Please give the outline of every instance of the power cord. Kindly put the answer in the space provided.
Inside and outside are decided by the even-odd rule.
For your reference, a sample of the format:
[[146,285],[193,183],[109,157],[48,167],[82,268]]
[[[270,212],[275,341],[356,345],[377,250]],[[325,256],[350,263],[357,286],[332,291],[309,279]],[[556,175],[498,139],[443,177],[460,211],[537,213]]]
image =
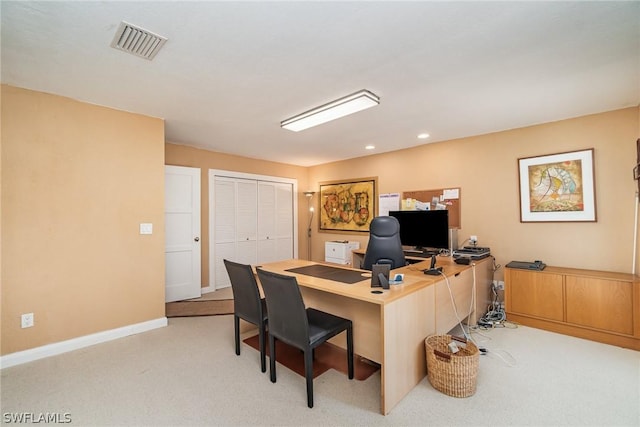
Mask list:
[[[455,316],[462,331],[466,339],[474,343],[482,355],[499,359],[506,365],[510,367],[515,367],[517,363],[516,359],[508,352],[502,349],[490,350],[485,347],[478,344],[471,335],[472,330],[481,328],[485,330],[491,329],[495,327],[506,327],[517,328],[517,324],[506,321],[506,315],[503,308],[498,302],[498,295],[492,280],[491,290],[493,295],[492,302],[489,307],[487,314],[477,321],[477,325],[473,326],[468,326],[470,332],[467,332],[458,312],[455,300],[448,277],[441,270],[439,274],[444,277],[449,293]],[[472,263],[473,284],[472,285],[472,297],[468,313],[472,313],[474,307],[476,294],[476,264]],[[495,257],[494,259],[494,272],[501,267],[495,264]],[[489,328],[481,325],[484,323],[491,326]],[[483,336],[490,340],[490,338],[481,334]]]
[[[478,345],[469,333],[465,330],[465,326],[461,318],[460,318],[455,300],[448,277],[444,273],[443,271],[439,271],[440,275],[442,275],[445,281],[447,287],[454,312],[454,314],[463,333],[466,339],[472,342],[477,346]],[[472,293],[470,301],[469,313],[472,313],[475,305],[476,285],[476,274],[475,263],[472,263],[472,270],[473,278],[472,289]]]
[[489,329],[496,327],[505,327],[506,315],[503,304],[500,303],[496,287],[495,288],[494,282],[495,272],[499,270],[501,266],[497,264],[495,257],[492,257],[493,261],[493,268],[491,282],[491,290],[492,296],[490,305],[487,308],[487,313],[477,321],[478,328]]

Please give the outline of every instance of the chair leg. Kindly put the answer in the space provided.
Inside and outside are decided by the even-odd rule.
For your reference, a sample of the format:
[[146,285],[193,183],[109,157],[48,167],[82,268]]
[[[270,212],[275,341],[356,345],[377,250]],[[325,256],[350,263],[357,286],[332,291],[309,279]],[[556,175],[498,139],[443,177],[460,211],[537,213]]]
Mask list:
[[265,327],[264,323],[262,323],[259,328],[259,345],[261,361],[261,370],[262,372],[266,372],[266,360],[265,349],[266,345],[265,340]]
[[354,357],[353,334],[353,330],[351,324],[347,329],[347,346],[348,368],[348,375],[349,379],[354,379]]
[[235,351],[236,355],[240,355],[240,335],[239,328],[240,330],[239,323],[239,317],[235,315],[234,316],[234,322],[235,342]]
[[313,409],[313,350],[309,349],[304,352],[305,373],[307,393],[308,407]]
[[276,383],[276,357],[275,338],[273,335],[269,334],[269,338],[270,360],[270,379],[272,383]]

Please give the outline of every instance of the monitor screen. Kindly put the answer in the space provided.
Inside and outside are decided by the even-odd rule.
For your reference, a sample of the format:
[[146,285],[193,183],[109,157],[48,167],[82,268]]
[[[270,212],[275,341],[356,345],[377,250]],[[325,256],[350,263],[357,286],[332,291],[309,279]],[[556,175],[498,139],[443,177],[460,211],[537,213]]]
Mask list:
[[400,224],[400,237],[402,246],[412,246],[418,249],[449,249],[449,235],[448,214],[448,210],[437,210],[423,211],[415,210],[413,211],[390,211],[389,215],[397,218]]

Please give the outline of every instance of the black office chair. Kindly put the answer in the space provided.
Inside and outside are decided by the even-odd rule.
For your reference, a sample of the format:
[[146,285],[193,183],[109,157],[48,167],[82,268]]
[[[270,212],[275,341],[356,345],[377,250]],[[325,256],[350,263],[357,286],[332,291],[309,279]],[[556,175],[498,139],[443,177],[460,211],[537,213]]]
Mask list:
[[347,336],[348,377],[352,380],[354,376],[353,353],[353,334],[352,321],[338,316],[311,308],[305,308],[301,293],[295,277],[265,271],[258,268],[257,273],[264,292],[269,312],[269,339],[270,361],[270,381],[276,383],[276,358],[275,339],[279,340],[303,351],[304,357],[308,407],[313,408],[313,350],[329,339],[346,330]]
[[255,276],[250,265],[240,264],[225,259],[223,260],[231,282],[234,300],[234,320],[235,342],[235,353],[240,356],[240,340],[239,319],[241,318],[248,322],[257,325],[259,330],[259,346],[261,361],[261,368],[262,372],[266,372],[266,363],[265,354],[266,346],[265,335],[268,319],[265,299],[261,297]]
[[364,259],[362,268],[368,270],[372,270],[373,264],[390,264],[391,269],[402,267],[406,265],[406,261],[400,238],[400,226],[398,221],[395,217],[387,216],[378,216],[373,219],[370,224],[370,234]]

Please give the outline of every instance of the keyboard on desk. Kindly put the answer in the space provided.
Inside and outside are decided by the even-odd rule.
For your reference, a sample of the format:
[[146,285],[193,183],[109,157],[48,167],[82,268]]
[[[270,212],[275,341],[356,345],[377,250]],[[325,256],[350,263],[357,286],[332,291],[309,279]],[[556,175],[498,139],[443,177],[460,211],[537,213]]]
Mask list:
[[410,250],[403,250],[405,256],[417,257],[422,258],[429,258],[433,256],[434,255],[438,255],[438,252],[434,251],[430,251]]

